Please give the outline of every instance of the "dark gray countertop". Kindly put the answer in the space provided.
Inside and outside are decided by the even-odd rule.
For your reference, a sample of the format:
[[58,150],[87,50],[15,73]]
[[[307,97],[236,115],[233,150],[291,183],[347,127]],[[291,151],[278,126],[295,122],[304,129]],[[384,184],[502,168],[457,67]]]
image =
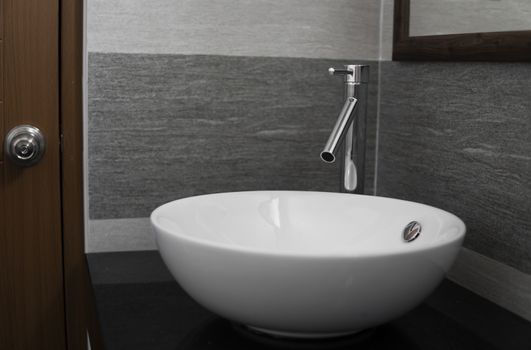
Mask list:
[[447,280],[421,305],[402,317],[387,324],[351,337],[347,337],[331,341],[281,341],[268,337],[254,334],[216,316],[195,303],[174,280],[166,268],[157,251],[97,253],[87,255],[103,335],[107,350],[128,349],[214,350],[237,349],[275,350],[288,349],[428,349],[433,350],[488,349],[531,350],[531,324],[515,315]]

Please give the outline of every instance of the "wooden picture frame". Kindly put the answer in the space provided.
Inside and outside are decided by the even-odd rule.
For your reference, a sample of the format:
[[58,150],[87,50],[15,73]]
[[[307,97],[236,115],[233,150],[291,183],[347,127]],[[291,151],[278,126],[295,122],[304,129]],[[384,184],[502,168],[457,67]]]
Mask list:
[[393,54],[393,60],[451,61],[491,61],[508,62],[531,61],[531,30],[519,31],[491,32],[420,36],[409,36],[410,12],[410,0],[395,0],[394,11]]

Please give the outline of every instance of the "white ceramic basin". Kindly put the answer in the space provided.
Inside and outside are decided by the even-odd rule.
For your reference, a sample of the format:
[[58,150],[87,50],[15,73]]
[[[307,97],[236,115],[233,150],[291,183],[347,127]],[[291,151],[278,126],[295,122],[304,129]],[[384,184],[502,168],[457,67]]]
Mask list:
[[[260,191],[213,194],[182,199],[162,205],[151,214],[151,221],[156,233],[158,246],[163,259],[177,281],[196,301],[220,316],[260,331],[279,336],[315,338],[337,336],[356,332],[386,322],[403,314],[415,307],[436,288],[453,262],[465,236],[465,224],[457,217],[440,209],[416,203],[380,197],[320,192]],[[403,239],[404,228],[414,220],[422,226],[421,234],[409,243]]]

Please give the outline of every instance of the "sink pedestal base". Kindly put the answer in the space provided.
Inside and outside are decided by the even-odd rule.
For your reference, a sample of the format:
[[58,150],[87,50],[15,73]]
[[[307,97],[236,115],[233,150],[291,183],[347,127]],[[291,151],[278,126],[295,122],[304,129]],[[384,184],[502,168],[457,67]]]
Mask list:
[[364,330],[361,329],[353,331],[345,332],[329,332],[321,333],[287,332],[267,329],[246,325],[245,327],[250,330],[254,332],[271,336],[278,338],[303,339],[321,339],[342,337],[349,336],[356,334]]

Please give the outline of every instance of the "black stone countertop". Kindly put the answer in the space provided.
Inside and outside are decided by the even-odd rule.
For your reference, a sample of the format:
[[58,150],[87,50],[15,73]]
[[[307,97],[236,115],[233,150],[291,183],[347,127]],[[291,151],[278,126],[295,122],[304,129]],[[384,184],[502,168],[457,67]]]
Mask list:
[[195,303],[179,286],[170,275],[156,251],[97,253],[87,254],[106,350],[129,349],[170,350],[235,350],[332,349],[337,350],[378,349],[414,349],[445,350],[476,349],[531,350],[531,324],[515,315],[447,280],[421,305],[402,317],[387,324],[359,334],[330,341],[281,341],[271,337],[254,334],[216,316]]

